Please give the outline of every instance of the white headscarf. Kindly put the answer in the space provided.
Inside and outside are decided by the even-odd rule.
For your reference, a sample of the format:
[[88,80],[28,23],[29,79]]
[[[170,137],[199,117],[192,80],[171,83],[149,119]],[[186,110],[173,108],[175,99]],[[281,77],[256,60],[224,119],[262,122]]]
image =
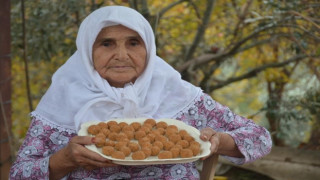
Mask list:
[[[42,120],[57,127],[74,131],[79,130],[81,123],[94,120],[100,121],[104,121],[115,118],[136,118],[140,117],[155,118],[172,118],[189,105],[200,95],[201,89],[181,79],[180,74],[164,61],[156,55],[156,50],[154,34],[150,25],[146,19],[139,13],[131,8],[119,6],[109,6],[98,9],[85,18],[80,27],[76,41],[77,51],[70,57],[66,63],[57,70],[53,76],[51,85],[32,114]],[[141,37],[146,45],[147,53],[147,66],[144,72],[139,76],[135,82],[126,84],[124,88],[117,88],[110,86],[108,82],[100,76],[93,66],[92,53],[92,47],[98,34],[102,28],[119,24],[125,26],[137,32]]]

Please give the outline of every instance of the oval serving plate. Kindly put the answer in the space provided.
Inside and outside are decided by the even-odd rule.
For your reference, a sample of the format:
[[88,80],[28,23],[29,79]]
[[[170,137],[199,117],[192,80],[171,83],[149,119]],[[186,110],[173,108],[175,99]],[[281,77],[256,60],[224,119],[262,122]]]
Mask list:
[[[101,148],[98,148],[94,145],[86,145],[85,147],[92,151],[97,153],[104,157],[113,161],[113,163],[123,165],[139,165],[162,164],[167,164],[186,163],[195,161],[210,154],[210,146],[211,146],[210,142],[206,141],[206,142],[201,140],[200,137],[200,131],[197,129],[184,123],[184,122],[173,119],[154,119],[158,122],[163,121],[167,123],[169,125],[173,125],[177,126],[179,130],[185,129],[191,136],[195,138],[195,140],[201,144],[201,148],[200,153],[196,156],[195,156],[188,158],[180,158],[164,159],[160,159],[159,160],[157,156],[151,156],[143,160],[134,160],[129,156],[124,159],[117,159],[110,157],[112,156],[107,156],[103,154]],[[97,124],[101,121],[88,121],[90,122],[83,123],[78,133],[79,136],[93,136],[88,134],[87,130],[89,126],[96,124]],[[130,119],[110,119],[119,123],[121,122],[125,122],[129,124],[133,122],[137,122],[142,123],[148,118],[134,118]]]

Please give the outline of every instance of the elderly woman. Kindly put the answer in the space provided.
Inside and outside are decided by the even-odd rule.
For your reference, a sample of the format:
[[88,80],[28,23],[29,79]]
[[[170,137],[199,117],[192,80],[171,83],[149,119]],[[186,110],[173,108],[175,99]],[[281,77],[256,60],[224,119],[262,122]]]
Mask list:
[[80,27],[76,42],[77,50],[61,68],[54,74],[50,88],[42,98],[35,111],[31,113],[32,121],[24,142],[19,151],[16,161],[11,168],[10,175],[11,179],[107,179],[199,179],[199,174],[194,163],[138,166],[125,166],[114,164],[109,160],[92,151],[88,150],[84,145],[95,144],[95,139],[88,136],[76,136],[82,123],[92,120],[104,121],[116,118],[133,118],[144,117],[157,119],[162,118],[177,119],[200,130],[202,140],[211,142],[211,154],[221,154],[234,163],[241,164],[255,160],[269,153],[272,144],[268,131],[264,128],[257,125],[252,121],[233,113],[226,107],[215,101],[200,89],[187,82],[182,80],[180,74],[163,60],[157,56],[154,35],[149,23],[136,11],[126,7],[110,6],[96,10],[85,19]]

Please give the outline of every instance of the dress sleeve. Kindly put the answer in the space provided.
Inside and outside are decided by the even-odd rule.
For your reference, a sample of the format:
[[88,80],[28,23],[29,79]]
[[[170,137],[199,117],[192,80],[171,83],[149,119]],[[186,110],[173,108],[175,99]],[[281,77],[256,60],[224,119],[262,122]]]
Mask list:
[[70,141],[68,140],[76,134],[73,133],[69,134],[69,133],[62,131],[58,131],[58,129],[50,127],[51,126],[44,125],[42,121],[33,118],[23,143],[20,148],[17,155],[16,160],[13,164],[10,170],[10,179],[49,179],[49,159],[52,154],[59,150],[66,145]]
[[222,156],[236,164],[241,164],[253,161],[266,155],[271,151],[272,143],[270,135],[268,131],[263,127],[258,125],[251,120],[238,115],[232,112],[228,107],[224,106],[213,100],[210,96],[206,94],[202,94],[202,96],[195,102],[194,106],[190,107],[179,119],[200,130],[205,127],[210,127],[215,130],[219,132],[224,132],[230,134],[233,138],[237,146],[240,151],[244,156],[244,158],[238,158],[226,156]]
[[251,120],[233,113],[228,107],[222,105],[215,101],[208,95],[204,93],[203,99],[204,107],[207,111],[207,119],[208,117],[207,126],[208,126],[218,131],[227,133],[233,137],[237,146],[240,151],[244,156],[244,158],[237,158],[224,156],[232,162],[237,164],[241,164],[253,161],[266,155],[271,151],[272,143],[270,133],[263,127],[258,125]]

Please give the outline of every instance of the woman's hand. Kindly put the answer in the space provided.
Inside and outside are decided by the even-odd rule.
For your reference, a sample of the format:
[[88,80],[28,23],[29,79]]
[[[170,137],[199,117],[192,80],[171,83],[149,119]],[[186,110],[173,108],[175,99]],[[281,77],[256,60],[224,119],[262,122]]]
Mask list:
[[211,143],[210,150],[211,151],[209,155],[206,157],[202,158],[202,161],[213,154],[217,153],[219,148],[221,136],[221,133],[214,130],[212,128],[206,127],[207,128],[203,128],[200,132],[200,139],[204,141],[209,141]]
[[95,139],[93,137],[85,136],[74,136],[69,142],[67,146],[62,149],[54,154],[50,158],[49,164],[50,174],[50,178],[56,179],[60,179],[73,170],[79,167],[82,167],[88,170],[92,170],[100,167],[104,167],[115,166],[111,161],[92,151],[84,147],[84,145],[88,145],[93,144]]
[[71,162],[74,167],[82,167],[92,169],[90,168],[107,167],[113,165],[111,161],[92,151],[84,147],[84,145],[94,144],[94,138],[86,136],[76,136],[72,138],[68,144],[65,149],[65,158],[70,162]]
[[242,153],[239,150],[233,138],[229,134],[221,132],[218,132],[212,129],[213,128],[205,127],[207,128],[203,128],[200,132],[200,139],[202,139],[204,141],[208,141],[211,143],[210,150],[211,151],[209,155],[206,157],[202,158],[202,161],[213,154],[218,154],[235,157],[243,157]]

